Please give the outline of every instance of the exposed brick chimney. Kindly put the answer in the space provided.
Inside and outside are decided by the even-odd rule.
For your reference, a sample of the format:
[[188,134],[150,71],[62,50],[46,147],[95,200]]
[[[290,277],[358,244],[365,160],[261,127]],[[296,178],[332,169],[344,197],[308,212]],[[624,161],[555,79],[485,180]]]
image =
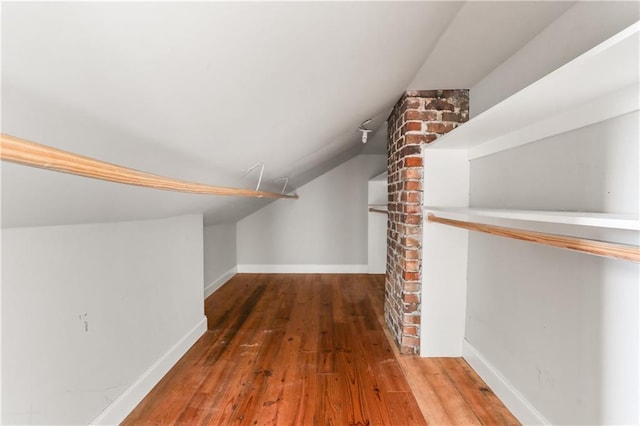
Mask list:
[[422,262],[422,243],[423,165],[421,153],[421,145],[430,143],[468,120],[469,90],[428,90],[424,91],[407,91],[396,104],[388,120],[388,199],[387,260],[385,294],[385,321],[403,354],[418,354],[420,346],[420,326]]

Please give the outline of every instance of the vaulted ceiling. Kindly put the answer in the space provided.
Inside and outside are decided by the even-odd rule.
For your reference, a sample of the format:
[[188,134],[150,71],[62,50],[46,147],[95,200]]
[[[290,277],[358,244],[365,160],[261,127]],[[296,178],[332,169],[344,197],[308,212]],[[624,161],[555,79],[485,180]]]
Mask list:
[[[385,139],[383,122],[397,99],[407,89],[470,88],[572,5],[568,2],[427,2],[193,2],[142,2],[2,3],[2,132],[102,160],[171,177],[219,185],[253,188],[257,178],[241,176],[243,171],[260,160],[265,163],[264,189],[279,191],[273,179],[287,175],[296,187],[360,152],[384,153]],[[121,185],[2,163],[2,221],[3,227],[82,223],[150,218],[204,211],[206,223],[235,220],[265,205],[268,200],[179,194]],[[364,147],[356,127],[373,117],[370,127],[379,130]]]

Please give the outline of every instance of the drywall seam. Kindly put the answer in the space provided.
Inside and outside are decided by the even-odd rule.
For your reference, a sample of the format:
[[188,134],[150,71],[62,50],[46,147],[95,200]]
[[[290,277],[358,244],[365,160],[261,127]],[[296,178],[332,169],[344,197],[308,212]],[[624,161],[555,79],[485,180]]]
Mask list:
[[265,265],[257,264],[242,264],[238,266],[238,273],[364,273],[364,274],[368,273],[368,264],[334,264],[330,265],[314,264],[280,264],[282,265],[274,264]]
[[551,425],[551,422],[544,417],[488,360],[465,338],[463,345],[463,357],[467,362],[485,382],[511,412],[522,424],[531,425]]
[[238,271],[238,267],[234,266],[222,275],[208,285],[204,289],[204,295],[205,299],[211,295],[223,285],[231,279]]
[[182,338],[151,366],[134,382],[89,424],[93,425],[111,425],[121,423],[149,392],[207,330],[207,320],[204,316],[192,329],[185,334]]

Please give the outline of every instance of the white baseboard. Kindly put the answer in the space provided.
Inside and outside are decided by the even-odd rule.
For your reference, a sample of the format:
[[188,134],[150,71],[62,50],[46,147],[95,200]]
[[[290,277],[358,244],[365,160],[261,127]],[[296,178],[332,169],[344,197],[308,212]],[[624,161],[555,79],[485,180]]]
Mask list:
[[350,264],[340,264],[328,265],[313,264],[309,265],[299,264],[282,265],[284,264],[274,265],[271,264],[267,265],[245,264],[243,265],[238,265],[238,272],[241,273],[364,273],[364,274],[368,273],[368,265]]
[[465,338],[463,346],[463,357],[467,362],[486,383],[518,420],[524,425],[551,425],[551,422],[542,415],[492,364],[490,364]]
[[205,300],[208,297],[224,284],[232,278],[238,271],[238,267],[234,265],[234,267],[212,282],[204,288],[204,296]]
[[93,425],[115,425],[120,424],[162,378],[207,330],[207,320],[204,316],[200,321],[158,360],[151,366],[103,411],[89,424]]

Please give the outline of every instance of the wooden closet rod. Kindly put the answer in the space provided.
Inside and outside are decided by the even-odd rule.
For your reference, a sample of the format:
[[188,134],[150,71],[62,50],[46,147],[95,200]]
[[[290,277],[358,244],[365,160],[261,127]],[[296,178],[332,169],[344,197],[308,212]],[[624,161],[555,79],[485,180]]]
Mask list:
[[640,264],[640,247],[636,246],[612,243],[566,236],[561,235],[549,234],[503,227],[472,222],[460,221],[438,217],[433,214],[428,214],[427,219],[428,222],[434,222],[470,230],[546,245],[554,247],[561,248],[607,257],[632,261]]
[[290,198],[297,199],[299,195],[289,195],[270,192],[215,186],[185,181],[144,172],[104,162],[47,146],[28,141],[20,138],[0,133],[0,160],[11,162],[23,165],[124,184],[171,191],[211,195],[220,195],[275,198]]
[[380,209],[373,208],[369,208],[369,212],[380,213],[384,214],[388,214],[388,211]]

